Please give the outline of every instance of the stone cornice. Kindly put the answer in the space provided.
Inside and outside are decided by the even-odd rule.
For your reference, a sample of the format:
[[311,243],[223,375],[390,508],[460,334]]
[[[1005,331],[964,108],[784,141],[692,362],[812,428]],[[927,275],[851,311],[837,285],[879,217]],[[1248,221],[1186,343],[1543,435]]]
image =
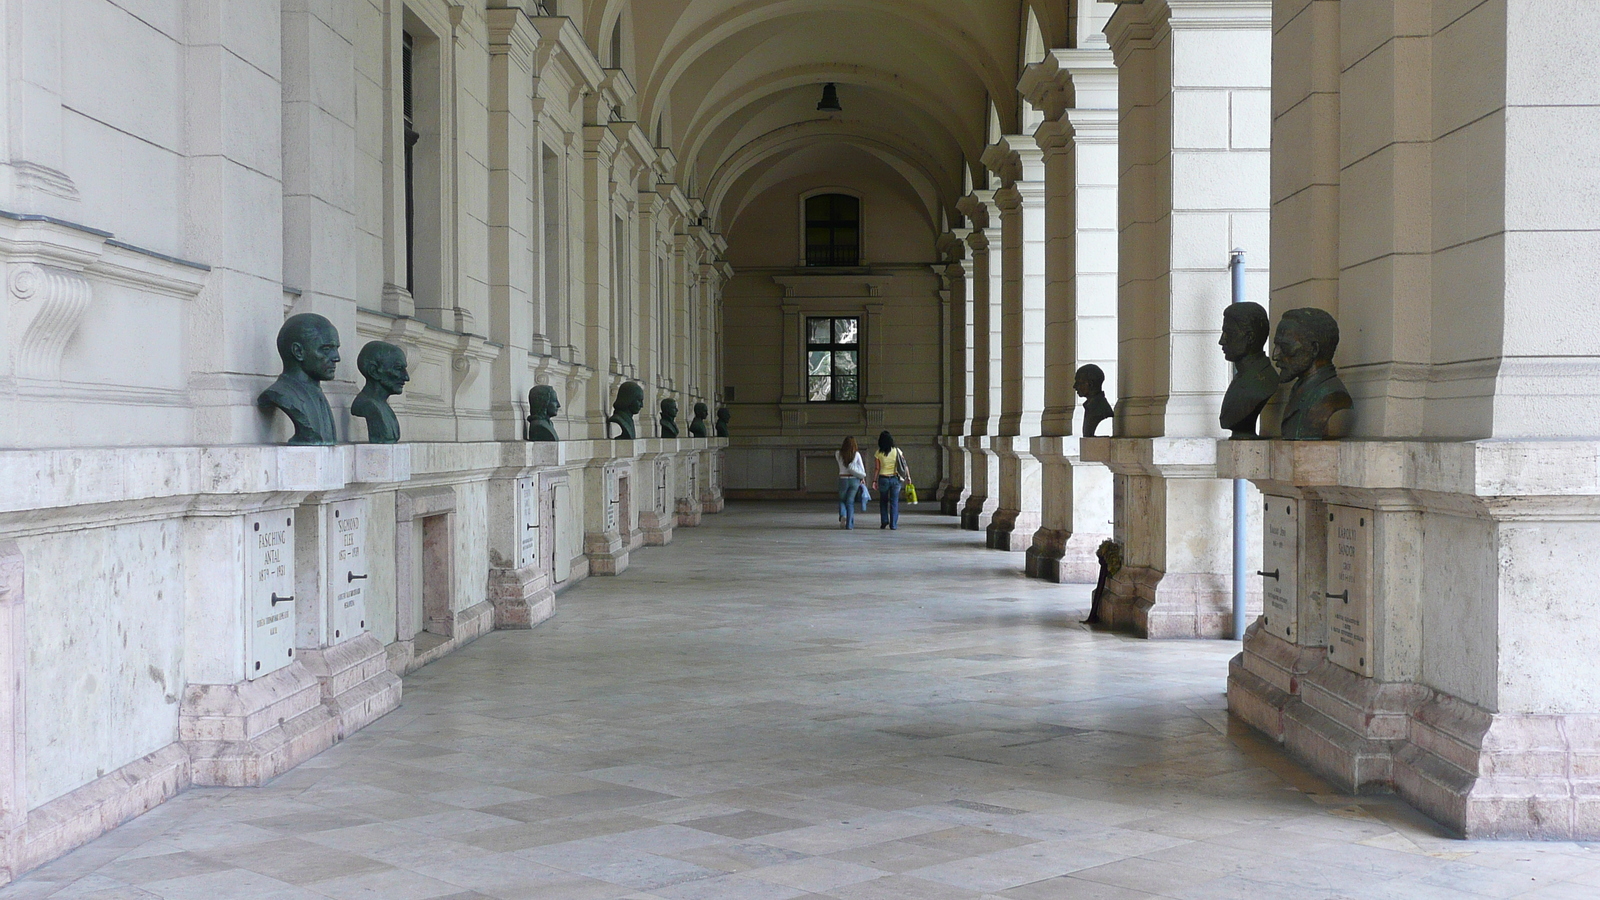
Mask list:
[[587,92],[597,91],[605,80],[605,73],[570,19],[563,17],[538,17],[530,20],[539,33],[535,71],[541,75],[552,61],[557,62],[564,70],[569,82]]

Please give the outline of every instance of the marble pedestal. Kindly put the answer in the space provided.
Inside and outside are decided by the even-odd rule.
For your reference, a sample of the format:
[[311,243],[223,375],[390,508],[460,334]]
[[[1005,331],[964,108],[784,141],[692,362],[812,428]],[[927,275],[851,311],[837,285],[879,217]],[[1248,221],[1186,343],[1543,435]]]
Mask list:
[[1112,475],[1105,466],[1085,463],[1080,458],[1078,437],[1036,437],[1032,443],[1032,450],[1041,467],[1040,525],[1026,550],[1025,575],[1056,583],[1095,583],[1098,578],[1097,549],[1102,542],[1111,537],[1112,503]]
[[[1109,627],[1152,639],[1223,638],[1232,634],[1232,485],[1217,477],[1216,440],[1205,438],[1081,438],[1079,455],[1084,462],[1105,464],[1114,476],[1116,518],[1114,536],[1124,547],[1125,566],[1108,584],[1103,617]],[[1260,587],[1253,585],[1248,598],[1248,613],[1252,619],[1261,612]],[[1253,532],[1259,530],[1259,499],[1252,499]],[[1251,566],[1260,563],[1260,549],[1252,550]]]
[[185,687],[180,708],[179,735],[191,758],[192,783],[205,786],[258,786],[332,746],[340,736],[340,717],[323,702],[323,687],[317,676],[298,660],[267,676],[234,684],[192,684]]
[[962,529],[973,531],[987,531],[999,506],[1000,460],[992,445],[993,438],[985,435],[976,435],[965,438],[965,445],[971,460],[971,474],[970,489],[960,512]]
[[946,476],[938,496],[941,515],[959,517],[969,494],[971,458],[965,445],[965,437],[961,435],[946,435],[939,438],[939,444],[945,450],[946,464]]
[[549,574],[537,565],[522,567],[497,567],[489,569],[488,598],[494,608],[494,629],[529,629],[547,620],[554,614],[555,594]]
[[993,439],[993,445],[999,458],[999,499],[997,508],[986,531],[986,546],[990,549],[1014,552],[1021,552],[1029,547],[1040,524],[1041,467],[1029,448],[1029,437],[1001,436]]
[[728,441],[726,438],[711,439],[713,448],[704,452],[701,459],[702,487],[700,502],[702,512],[706,514],[718,514],[726,507],[722,489],[722,473],[725,469],[725,452]]
[[337,722],[336,739],[342,740],[396,708],[401,700],[402,688],[400,679],[390,671],[384,645],[369,632],[332,647],[300,651],[299,660],[320,684],[322,702]]
[[[1600,536],[1600,443],[1545,441],[1285,443],[1221,443],[1217,462],[1222,473],[1251,478],[1268,499],[1301,497],[1300,522],[1327,521],[1327,530],[1301,529],[1298,552],[1300,560],[1296,638],[1279,637],[1266,623],[1257,623],[1230,669],[1228,695],[1232,714],[1280,742],[1291,755],[1345,791],[1393,790],[1425,813],[1468,838],[1592,840],[1600,836],[1600,695],[1593,646],[1600,637],[1600,622],[1579,602],[1593,583],[1592,549]],[[1342,530],[1352,514],[1370,526],[1370,548],[1347,558]]]

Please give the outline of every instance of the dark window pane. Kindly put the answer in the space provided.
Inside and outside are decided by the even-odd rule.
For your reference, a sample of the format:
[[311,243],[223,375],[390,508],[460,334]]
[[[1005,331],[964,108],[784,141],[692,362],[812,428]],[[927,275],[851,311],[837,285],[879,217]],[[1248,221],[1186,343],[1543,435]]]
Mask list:
[[819,221],[825,221],[831,218],[831,195],[820,195],[806,199],[806,216],[808,223]]
[[815,345],[825,345],[831,343],[830,319],[808,319],[808,343]]
[[835,399],[841,401],[858,401],[858,378],[854,376],[841,376],[836,379],[837,395]]
[[837,351],[833,354],[834,374],[843,375],[857,375],[857,351]]
[[814,376],[809,378],[809,402],[828,402],[831,398],[831,378],[827,376],[818,377]]
[[835,343],[848,345],[857,343],[859,335],[859,319],[849,318],[851,319],[834,319]]

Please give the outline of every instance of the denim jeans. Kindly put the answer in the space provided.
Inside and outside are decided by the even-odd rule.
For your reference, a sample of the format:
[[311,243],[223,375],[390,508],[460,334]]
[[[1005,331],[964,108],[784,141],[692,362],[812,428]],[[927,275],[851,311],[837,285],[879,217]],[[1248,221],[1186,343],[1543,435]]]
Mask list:
[[861,479],[851,476],[841,476],[838,481],[839,515],[844,518],[847,528],[853,528],[855,517],[855,501],[857,494],[861,487]]
[[898,476],[879,476],[878,481],[878,488],[880,495],[880,513],[881,525],[885,525],[891,528],[897,529],[899,517],[899,506],[902,481]]

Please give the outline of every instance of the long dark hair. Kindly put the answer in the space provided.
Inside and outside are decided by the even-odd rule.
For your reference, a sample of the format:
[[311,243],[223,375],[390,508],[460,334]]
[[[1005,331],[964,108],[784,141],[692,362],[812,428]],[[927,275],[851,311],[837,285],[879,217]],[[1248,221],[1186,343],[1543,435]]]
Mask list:
[[896,446],[895,442],[891,434],[886,430],[879,433],[877,442],[880,453],[886,454]]
[[859,453],[859,449],[856,440],[852,436],[845,438],[841,445],[839,452],[840,459],[847,464],[851,462]]

